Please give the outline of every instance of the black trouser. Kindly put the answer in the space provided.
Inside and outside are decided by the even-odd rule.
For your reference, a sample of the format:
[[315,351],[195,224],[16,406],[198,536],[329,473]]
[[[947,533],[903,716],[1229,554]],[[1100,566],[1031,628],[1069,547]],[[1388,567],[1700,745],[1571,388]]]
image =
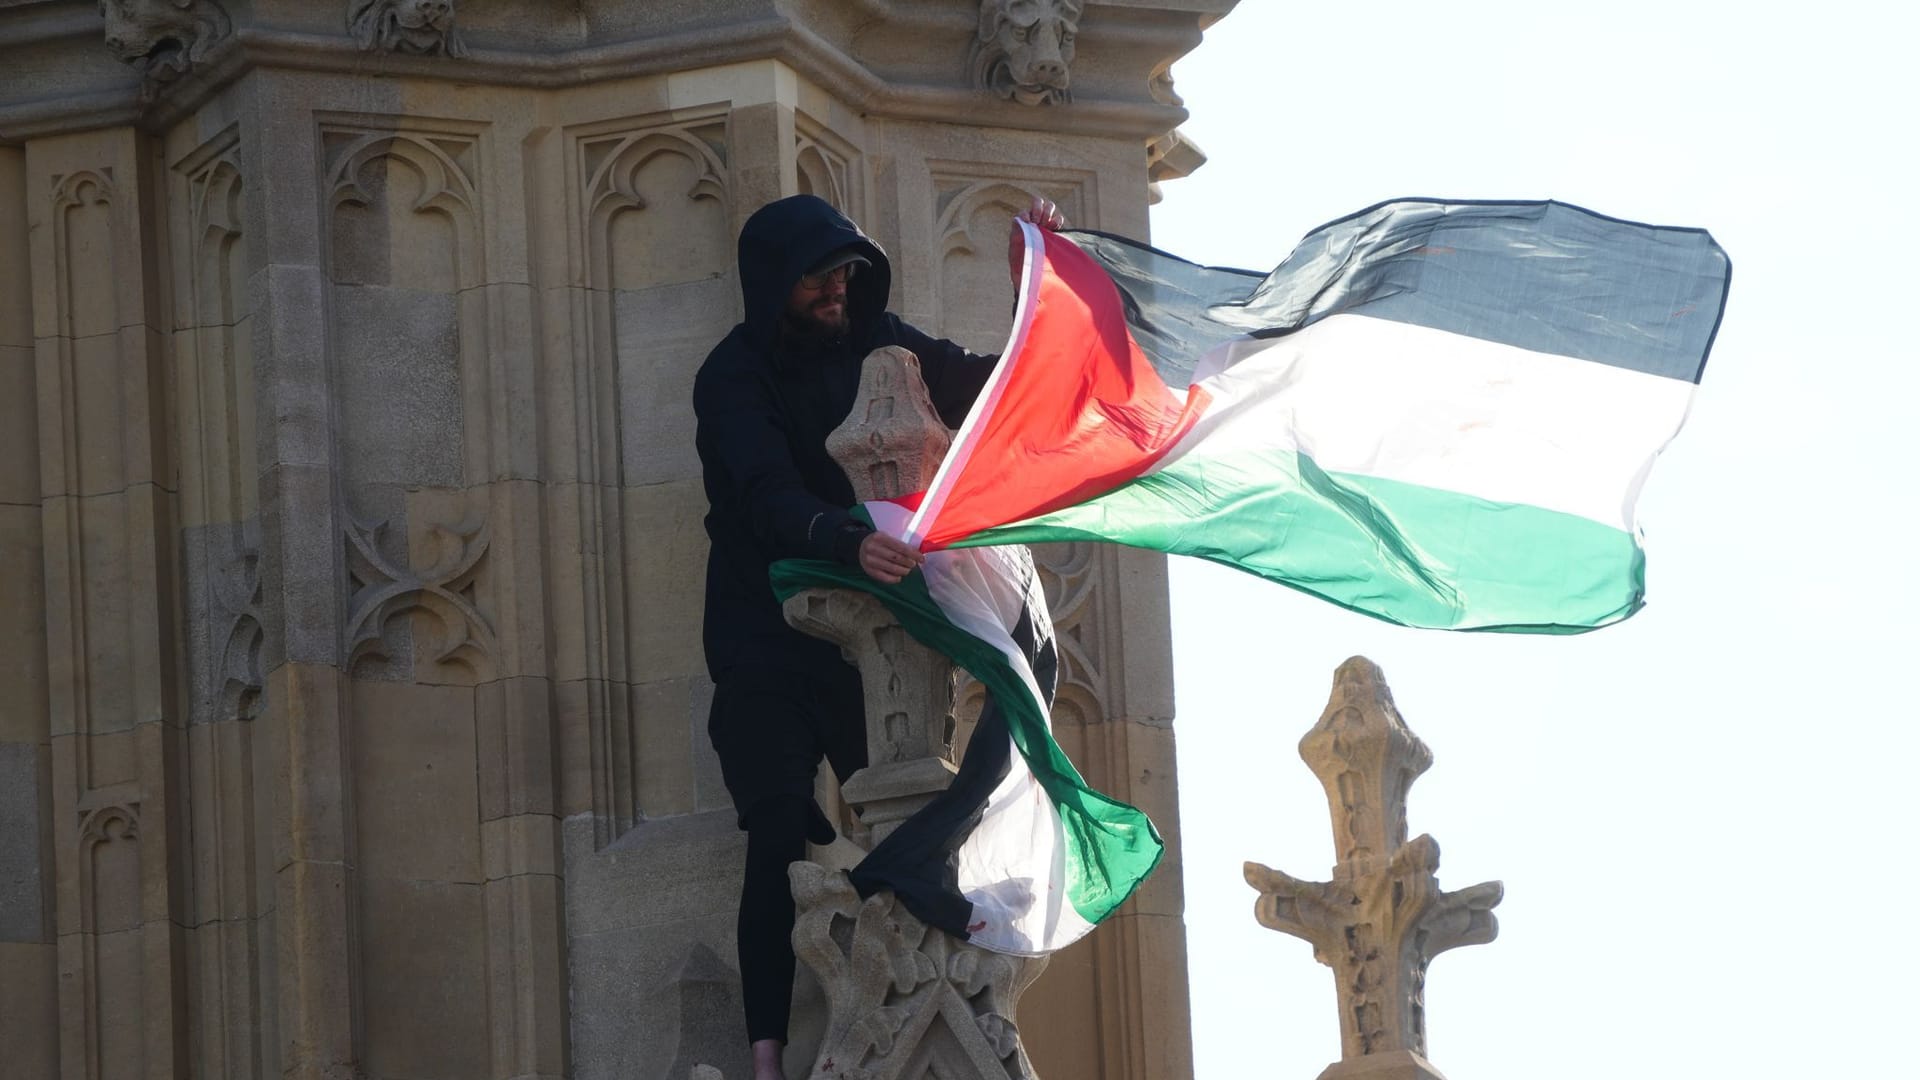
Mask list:
[[786,867],[804,857],[806,842],[830,843],[835,831],[812,798],[814,776],[823,755],[842,781],[865,764],[865,730],[859,674],[844,663],[802,675],[769,669],[733,669],[718,681],[708,729],[748,844],[737,930],[740,970],[749,1040],[786,1040],[795,960],[790,941],[795,913]]

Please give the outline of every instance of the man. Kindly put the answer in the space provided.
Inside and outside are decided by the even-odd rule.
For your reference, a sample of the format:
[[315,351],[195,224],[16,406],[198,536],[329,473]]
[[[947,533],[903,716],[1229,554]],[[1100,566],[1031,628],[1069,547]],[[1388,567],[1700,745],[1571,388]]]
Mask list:
[[[866,763],[862,693],[858,673],[843,661],[836,646],[787,627],[768,580],[771,563],[782,558],[831,559],[855,566],[882,583],[898,582],[920,562],[920,553],[852,517],[853,490],[823,443],[851,410],[864,357],[875,348],[897,344],[916,354],[935,409],[949,426],[958,427],[995,362],[924,334],[886,311],[891,269],[885,252],[831,205],[810,195],[781,199],[757,211],[743,228],[737,252],[746,317],[710,352],[695,380],[696,440],[709,507],[705,523],[710,540],[704,633],[707,663],[716,688],[708,729],[749,847],[738,922],[739,960],[756,1080],[780,1080],[795,958],[789,942],[795,914],[785,868],[804,856],[806,842],[831,843],[835,830],[812,798],[814,772],[824,754],[841,782]],[[1054,204],[1039,198],[1018,217],[1055,230],[1065,225]],[[1009,265],[1017,285],[1021,242],[1017,224],[1009,236]]]

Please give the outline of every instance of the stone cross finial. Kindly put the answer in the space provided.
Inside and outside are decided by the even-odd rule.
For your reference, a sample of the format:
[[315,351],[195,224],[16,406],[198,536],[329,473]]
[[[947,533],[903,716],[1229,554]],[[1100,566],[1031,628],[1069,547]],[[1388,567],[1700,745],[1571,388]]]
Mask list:
[[1309,941],[1316,959],[1334,969],[1339,1000],[1343,1058],[1321,1074],[1322,1080],[1364,1076],[1372,1080],[1429,1080],[1440,1075],[1425,1059],[1424,978],[1432,957],[1457,946],[1490,942],[1498,932],[1492,910],[1502,898],[1502,885],[1492,881],[1454,892],[1441,892],[1436,877],[1440,848],[1429,835],[1407,842],[1406,797],[1413,781],[1432,764],[1431,751],[1405,726],[1377,665],[1357,656],[1339,667],[1330,700],[1319,722],[1300,742],[1300,754],[1327,790],[1338,857],[1330,882],[1303,881],[1251,861],[1245,865],[1246,880],[1261,894],[1254,911],[1261,924]]
[[847,419],[828,436],[824,446],[847,475],[859,501],[891,498],[928,489],[951,443],[951,436],[932,404],[915,354],[896,345],[875,350],[864,360],[854,405]]
[[[840,645],[844,655],[861,671],[866,710],[868,766],[851,776],[841,791],[847,800],[860,808],[874,845],[950,783],[956,769],[951,759],[949,714],[953,663],[912,638],[875,597],[850,590],[808,589],[789,598],[782,611],[791,626]],[[828,451],[845,471],[860,501],[894,497],[927,488],[952,439],[931,403],[914,353],[891,345],[874,351],[864,360],[860,385],[848,417],[825,441]]]
[[[1033,1076],[1014,1018],[1017,997],[1044,967],[1044,959],[991,953],[922,923],[889,890],[861,899],[846,875],[807,861],[788,867],[796,908],[795,954],[820,981],[828,1002],[827,1026],[809,1075],[814,1080],[1020,1080]],[[790,625],[837,643],[860,671],[864,690],[869,764],[843,784],[842,795],[860,809],[872,845],[882,842],[905,819],[949,786],[955,771],[950,745],[951,661],[914,640],[876,597],[849,589],[809,589],[788,598],[783,611]],[[930,484],[951,439],[931,404],[912,352],[891,346],[871,353],[864,361],[860,387],[848,419],[828,437],[827,446],[863,502],[923,490]]]

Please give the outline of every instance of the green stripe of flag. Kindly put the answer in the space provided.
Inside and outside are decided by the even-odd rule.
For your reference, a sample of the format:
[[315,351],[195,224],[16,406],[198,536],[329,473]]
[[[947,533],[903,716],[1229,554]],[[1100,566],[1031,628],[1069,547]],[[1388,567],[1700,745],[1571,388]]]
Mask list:
[[976,534],[954,546],[1101,540],[1208,559],[1253,573],[1391,623],[1456,629],[1578,633],[1619,621],[1639,610],[1644,593],[1644,555],[1630,533],[1583,517],[1521,504],[1501,503],[1392,479],[1323,471],[1307,456],[1290,450],[1224,459],[1185,459],[1080,505]]
[[1051,801],[1062,823],[1066,847],[1066,898],[1083,919],[1094,925],[1118,907],[1157,865],[1165,849],[1161,837],[1143,811],[1089,788],[1052,736],[1042,707],[999,649],[952,624],[935,601],[920,570],[893,587],[877,583],[858,570],[835,563],[809,560],[784,560],[773,564],[770,578],[781,601],[809,587],[858,589],[878,597],[917,640],[953,660],[986,686],[1006,716],[1012,742]]

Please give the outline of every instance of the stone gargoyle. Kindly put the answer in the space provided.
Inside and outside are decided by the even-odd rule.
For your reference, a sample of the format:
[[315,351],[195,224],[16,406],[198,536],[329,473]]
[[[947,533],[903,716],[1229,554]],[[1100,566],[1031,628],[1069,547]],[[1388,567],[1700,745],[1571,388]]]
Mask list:
[[225,11],[212,0],[100,0],[99,9],[105,23],[105,43],[120,61],[136,68],[151,83],[168,83],[177,79],[204,57],[210,46],[231,32],[231,23]]
[[466,56],[467,49],[455,26],[456,14],[454,0],[354,0],[349,16],[349,28],[362,49],[422,55]]
[[1025,105],[1060,104],[1070,101],[1070,66],[1074,58],[1074,41],[1084,0],[982,0],[976,38],[971,51],[970,64],[974,85]]

